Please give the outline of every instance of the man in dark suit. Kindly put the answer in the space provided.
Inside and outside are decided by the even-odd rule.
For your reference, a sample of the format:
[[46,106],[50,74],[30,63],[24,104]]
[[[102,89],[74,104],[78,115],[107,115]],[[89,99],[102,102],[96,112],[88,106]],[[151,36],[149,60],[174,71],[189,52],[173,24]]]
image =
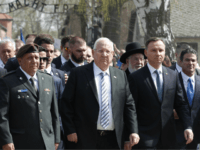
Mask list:
[[123,130],[125,126],[126,132],[126,140],[130,138],[130,142],[132,146],[138,143],[139,140],[137,124],[137,117],[134,102],[128,87],[128,83],[126,75],[123,71],[109,66],[112,61],[114,52],[113,43],[107,38],[99,38],[95,43],[93,53],[94,58],[94,62],[84,66],[72,69],[70,76],[65,88],[61,102],[61,114],[64,130],[67,137],[69,141],[77,143],[75,148],[80,149],[119,149],[123,147],[124,143],[124,137]]
[[86,54],[87,46],[85,40],[80,37],[76,36],[74,37],[72,37],[69,42],[69,49],[71,58],[60,68],[62,70],[69,76],[72,69],[73,68],[78,67],[84,65],[84,61]]
[[144,65],[144,58],[147,58],[144,55],[144,48],[141,47],[140,43],[136,42],[133,42],[129,44],[126,47],[126,52],[123,54],[122,55],[120,59],[121,62],[127,64],[128,66],[128,67],[125,71],[128,78],[129,74],[130,74],[139,69],[143,67]]
[[46,69],[47,73],[51,74],[51,75],[59,77],[62,81],[63,86],[65,86],[65,82],[66,83],[68,78],[67,74],[66,74],[62,71],[51,66],[53,58],[54,58],[54,47],[53,42],[50,38],[44,37],[45,38],[41,37],[40,38],[36,44],[39,44],[37,45],[41,46],[46,49],[46,53],[48,58],[47,63]]
[[54,59],[53,59],[52,63],[53,63],[55,64],[57,69],[60,69],[63,64],[69,60],[69,52],[70,54],[69,49],[69,42],[72,37],[70,36],[66,36],[68,37],[63,37],[61,40],[61,48],[60,46],[62,54],[58,57]]
[[189,109],[187,103],[183,97],[183,95],[179,80],[176,72],[161,65],[165,55],[165,45],[161,38],[151,37],[146,43],[145,55],[147,56],[148,62],[146,66],[135,72],[129,75],[130,90],[132,94],[136,104],[136,108],[137,112],[139,133],[140,137],[140,143],[133,148],[140,149],[153,148],[157,149],[161,148],[174,148],[176,139],[175,124],[173,114],[173,109],[175,108],[182,122],[184,129],[184,135],[188,145],[193,139],[193,133],[191,129],[191,123]]
[[6,69],[0,68],[0,77],[4,77],[2,76],[6,75],[7,71]]
[[39,61],[38,46],[34,44],[29,44],[20,48],[20,49],[16,57],[18,59],[20,66],[17,70],[10,73],[0,79],[0,120],[1,124],[0,129],[0,144],[3,149],[44,149],[53,150],[57,149],[58,145],[60,141],[60,131],[59,116],[56,96],[54,91],[54,82],[51,76],[41,72],[37,71],[39,66]]
[[[176,51],[175,55],[177,60],[177,63],[176,63],[170,67],[169,68],[178,72],[179,74],[181,72],[182,68],[181,66],[180,55],[182,51],[188,49],[186,48],[191,48],[191,46],[186,43],[181,43],[177,45]],[[195,69],[195,73],[198,75],[200,75],[200,70],[199,69]]]
[[180,56],[180,60],[182,68],[182,70],[180,74],[179,72],[179,77],[183,91],[184,95],[184,97],[186,100],[189,107],[191,118],[192,124],[192,128],[194,132],[194,139],[191,144],[186,145],[185,143],[184,134],[183,136],[184,129],[179,119],[176,120],[177,136],[177,140],[176,149],[196,149],[198,144],[199,142],[200,144],[199,120],[200,116],[199,111],[200,113],[200,96],[199,92],[200,86],[200,78],[199,76],[195,74],[195,70],[197,63],[197,52],[193,49],[190,47],[185,50],[182,51]]

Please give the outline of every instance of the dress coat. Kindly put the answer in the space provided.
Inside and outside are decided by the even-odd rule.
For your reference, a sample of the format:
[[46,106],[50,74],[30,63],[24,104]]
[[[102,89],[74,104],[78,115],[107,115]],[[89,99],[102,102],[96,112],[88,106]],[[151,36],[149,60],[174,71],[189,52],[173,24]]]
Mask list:
[[[66,136],[72,133],[77,133],[78,139],[76,146],[76,148],[81,149],[95,149],[97,140],[97,124],[99,112],[99,103],[95,80],[94,75],[93,67],[93,63],[91,63],[86,65],[72,69],[70,76],[65,88],[61,102],[61,114],[63,125],[64,131]],[[138,131],[136,110],[135,109],[135,105],[131,94],[129,89],[128,82],[125,72],[121,70],[117,69],[113,67],[109,67],[111,83],[111,91],[112,97],[111,101],[113,118],[114,122],[115,130],[117,141],[119,148],[123,147],[124,143],[124,137],[123,130],[125,126],[126,132],[128,136],[132,133],[137,133]]]
[[23,73],[19,67],[17,70],[9,73],[7,75],[0,79],[0,142],[0,146],[10,143],[14,143],[15,149],[40,149],[55,150],[54,144],[60,142],[60,129],[59,116],[54,84],[53,78],[48,74],[37,71],[38,84],[39,86],[37,93],[34,88],[28,80],[24,73]]
[[189,105],[189,101],[188,100],[186,91],[184,86],[183,79],[181,73],[179,73],[179,77],[181,85],[183,90],[183,94],[185,99],[187,102],[189,109],[191,117],[193,133],[194,133],[194,137],[193,142],[189,144],[186,147],[186,141],[184,137],[184,128],[182,124],[180,124],[180,119],[176,120],[176,127],[178,130],[177,135],[178,141],[179,146],[183,146],[181,147],[176,147],[179,148],[184,148],[195,149],[197,148],[197,144],[200,143],[200,128],[199,130],[200,122],[200,88],[200,77],[197,75],[195,75],[195,91],[192,103],[192,106]]
[[69,76],[72,69],[76,67],[72,62],[70,58],[68,61],[64,63],[62,67],[59,69],[62,70],[66,73],[67,73],[68,77]]
[[61,59],[61,55],[59,56],[58,57],[53,59],[52,63],[55,64],[55,68],[60,69],[62,65]]
[[183,97],[183,93],[178,77],[177,73],[170,69],[162,66],[163,72],[163,91],[162,102],[160,102],[158,96],[151,74],[147,65],[142,68],[129,75],[129,80],[130,90],[132,94],[135,101],[137,113],[139,133],[140,139],[139,143],[137,146],[137,148],[143,147],[141,148],[149,147],[147,148],[156,147],[159,142],[166,148],[171,148],[175,145],[176,139],[175,121],[174,120],[173,109],[175,108],[182,122],[184,129],[191,129],[191,123],[189,109],[187,103]]

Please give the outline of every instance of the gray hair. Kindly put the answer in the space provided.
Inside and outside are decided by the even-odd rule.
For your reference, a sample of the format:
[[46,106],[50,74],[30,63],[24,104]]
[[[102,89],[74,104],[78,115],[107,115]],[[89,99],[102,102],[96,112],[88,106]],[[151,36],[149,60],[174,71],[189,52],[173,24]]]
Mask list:
[[16,45],[14,40],[10,39],[2,39],[4,40],[0,41],[0,47],[4,44],[11,42],[15,51],[16,48]]
[[105,41],[111,44],[112,50],[113,52],[114,50],[113,42],[109,39],[105,37],[100,37],[102,38],[97,39],[95,42],[93,49],[96,50],[96,47],[99,42],[104,41]]

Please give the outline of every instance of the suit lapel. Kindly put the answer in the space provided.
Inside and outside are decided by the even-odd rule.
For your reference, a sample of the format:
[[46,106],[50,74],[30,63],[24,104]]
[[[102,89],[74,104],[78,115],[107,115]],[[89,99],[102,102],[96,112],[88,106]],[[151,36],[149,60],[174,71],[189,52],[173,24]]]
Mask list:
[[18,68],[16,72],[16,76],[17,75],[20,82],[22,82],[25,87],[36,97],[37,97],[36,91],[35,90],[28,80],[24,73],[22,72],[20,68]]
[[168,73],[166,68],[162,66],[163,74],[162,72],[163,78],[163,87],[162,100],[163,103],[164,98],[165,97],[168,86],[168,82],[170,81],[170,75]]
[[43,83],[44,78],[40,72],[37,72],[38,84],[39,88],[38,93],[39,97],[43,96],[41,95],[43,90],[41,89],[44,89],[43,86],[44,81]]
[[71,61],[71,60],[70,58],[68,62],[70,64],[68,65],[72,68],[75,68],[76,67]]
[[195,75],[195,91],[192,103],[192,107],[193,107],[193,103],[194,104],[196,100],[199,100],[195,98],[199,97],[198,96],[200,91],[200,80],[199,76]]
[[187,103],[190,109],[189,101],[188,100],[186,91],[184,85],[182,75],[180,71],[179,76],[179,78],[181,86],[183,91],[183,95],[185,100]]
[[116,93],[116,88],[114,87],[117,87],[117,81],[118,79],[116,75],[117,74],[115,70],[111,67],[109,67],[110,74],[111,86],[111,100],[112,110],[114,110],[114,108],[115,104],[114,106],[115,102],[114,100],[115,98],[116,100],[115,95],[118,95],[114,93]]
[[153,80],[151,76],[151,74],[147,65],[144,67],[144,74],[146,81],[147,84],[153,94],[154,94],[160,104],[159,98],[158,100],[158,96],[155,85],[154,84]]
[[99,103],[98,95],[97,92],[95,80],[94,75],[93,67],[93,63],[90,63],[87,67],[85,73],[87,77],[87,78],[92,90],[97,101]]

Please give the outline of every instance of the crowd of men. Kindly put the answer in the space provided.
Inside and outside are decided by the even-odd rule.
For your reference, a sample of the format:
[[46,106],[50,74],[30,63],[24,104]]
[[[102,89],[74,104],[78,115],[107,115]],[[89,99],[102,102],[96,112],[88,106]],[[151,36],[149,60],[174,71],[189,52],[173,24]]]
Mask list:
[[48,150],[77,149],[123,149],[127,150],[134,149],[196,149],[200,139],[200,94],[198,93],[200,88],[200,71],[197,67],[197,52],[186,43],[179,44],[176,49],[176,53],[177,63],[170,67],[169,58],[165,58],[165,43],[161,38],[153,37],[146,41],[145,48],[136,42],[129,43],[124,50],[118,50],[115,44],[109,39],[105,37],[97,39],[93,47],[89,47],[83,38],[76,36],[71,36],[63,37],[61,41],[61,54],[54,47],[54,39],[49,34],[30,34],[26,36],[26,44],[19,40],[15,40],[7,39],[0,41],[0,146],[3,150],[26,149],[44,149]]

